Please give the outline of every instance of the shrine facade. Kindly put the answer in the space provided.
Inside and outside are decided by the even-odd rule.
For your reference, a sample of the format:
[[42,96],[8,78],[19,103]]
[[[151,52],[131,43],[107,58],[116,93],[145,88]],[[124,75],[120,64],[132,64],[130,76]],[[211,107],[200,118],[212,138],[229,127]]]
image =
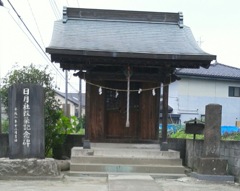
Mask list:
[[208,68],[212,60],[216,60],[216,56],[204,52],[198,45],[192,34],[191,29],[183,24],[183,13],[150,12],[138,11],[106,10],[74,8],[64,8],[63,13],[63,19],[55,21],[52,38],[50,45],[46,48],[46,52],[50,54],[52,62],[60,63],[60,67],[64,70],[76,70],[75,75],[86,81],[86,138],[91,141],[112,142],[145,142],[158,141],[159,137],[159,121],[160,99],[162,99],[162,122],[163,126],[162,133],[162,138],[163,142],[167,142],[168,91],[168,85],[176,80],[181,80],[175,74],[176,68],[197,68],[201,67]]

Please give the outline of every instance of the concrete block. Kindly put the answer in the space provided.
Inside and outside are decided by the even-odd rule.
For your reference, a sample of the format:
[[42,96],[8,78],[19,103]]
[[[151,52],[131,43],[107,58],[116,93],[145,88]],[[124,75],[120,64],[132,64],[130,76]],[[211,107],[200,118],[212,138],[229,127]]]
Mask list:
[[199,158],[197,162],[197,173],[203,174],[214,175],[226,175],[227,173],[227,164],[228,166],[227,160],[223,159],[215,158]]
[[239,157],[240,159],[240,146],[238,149],[234,149],[234,157]]
[[224,182],[222,181],[230,182],[234,182],[234,176],[228,175],[216,175],[202,174],[194,172],[193,172],[189,174],[191,175],[189,176],[196,178],[200,180],[213,181]]
[[6,177],[13,177],[11,176],[18,177],[36,177],[55,176],[60,176],[60,170],[55,160],[50,158],[46,159],[37,159],[33,158],[29,159],[13,159],[3,158],[1,159],[0,160],[0,179],[4,179]]
[[230,154],[230,149],[226,148],[225,147],[224,154],[225,156],[229,156]]

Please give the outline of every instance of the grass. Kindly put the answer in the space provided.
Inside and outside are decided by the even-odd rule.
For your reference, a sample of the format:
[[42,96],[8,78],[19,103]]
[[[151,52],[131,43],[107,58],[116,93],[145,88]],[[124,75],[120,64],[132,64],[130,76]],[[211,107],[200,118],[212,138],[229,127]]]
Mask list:
[[[185,132],[185,128],[184,126],[180,128],[176,131],[178,132],[173,133],[173,132],[168,133],[168,137],[173,138],[191,139],[193,139],[193,134],[186,134]],[[221,140],[238,141],[240,141],[240,132],[235,132],[233,133],[225,133],[221,136]],[[204,135],[196,135],[196,139],[204,140],[202,139],[204,139]]]

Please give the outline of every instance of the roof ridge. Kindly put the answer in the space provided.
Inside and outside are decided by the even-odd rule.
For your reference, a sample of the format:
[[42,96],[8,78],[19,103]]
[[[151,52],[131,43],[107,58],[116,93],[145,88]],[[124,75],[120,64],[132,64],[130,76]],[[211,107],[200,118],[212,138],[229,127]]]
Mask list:
[[105,19],[111,20],[137,21],[146,22],[150,22],[173,23],[178,24],[180,28],[183,28],[183,16],[182,12],[175,13],[169,12],[156,12],[140,11],[122,10],[100,9],[94,9],[78,8],[64,7],[63,10],[63,23],[65,23],[70,19],[79,19],[77,18],[86,19],[106,20]]
[[[200,67],[199,69],[195,68],[185,68],[178,70],[176,70],[177,75],[195,76],[210,77],[219,78],[236,79],[240,79],[240,68],[235,68],[237,67],[230,66],[216,62],[216,63],[211,64],[209,68],[207,69]],[[218,66],[220,67],[217,67]]]
[[[224,64],[220,63],[216,62],[218,63],[213,63],[217,65],[222,65],[222,66],[234,69],[240,70],[240,68],[234,67],[235,66],[231,66]],[[211,65],[210,64],[210,66],[211,66]]]

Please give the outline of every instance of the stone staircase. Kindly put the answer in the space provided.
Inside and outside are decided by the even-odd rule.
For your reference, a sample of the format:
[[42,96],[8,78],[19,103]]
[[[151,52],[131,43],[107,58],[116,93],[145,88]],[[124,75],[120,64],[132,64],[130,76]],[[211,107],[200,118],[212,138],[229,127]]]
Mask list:
[[184,175],[185,169],[182,165],[179,152],[170,150],[168,151],[160,151],[159,144],[135,144],[113,143],[91,143],[91,149],[84,149],[81,147],[76,147],[72,148],[70,166],[70,172],[91,173],[137,173],[160,174]]

